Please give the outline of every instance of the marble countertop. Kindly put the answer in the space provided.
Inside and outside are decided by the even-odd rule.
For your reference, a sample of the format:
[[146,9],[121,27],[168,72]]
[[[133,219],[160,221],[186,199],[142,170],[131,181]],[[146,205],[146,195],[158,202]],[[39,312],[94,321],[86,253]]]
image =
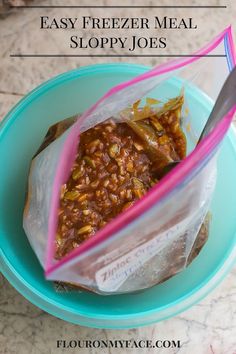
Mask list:
[[[61,339],[120,339],[172,339],[181,340],[182,346],[178,349],[159,349],[157,353],[200,354],[236,354],[236,269],[234,268],[217,288],[201,302],[188,310],[175,317],[158,324],[137,329],[123,330],[111,330],[91,329],[74,325],[55,318],[34,306],[21,296],[8,282],[4,277],[0,274],[0,353],[13,354],[25,354],[77,352],[86,353],[113,353],[112,349],[103,351],[95,349],[65,350],[56,348],[56,340]],[[105,61],[103,59],[83,58],[36,58],[28,59],[10,58],[9,54],[15,52],[56,52],[66,50],[62,45],[65,41],[67,34],[61,32],[39,33],[38,26],[38,18],[39,12],[35,9],[18,11],[0,21],[0,120],[14,104],[30,90],[40,83],[57,74],[81,66]],[[229,1],[212,1],[207,2],[213,5],[228,5],[228,9],[221,13],[208,9],[196,10],[194,14],[199,24],[198,32],[193,41],[190,32],[186,33],[186,39],[182,41],[183,33],[177,31],[175,35],[170,37],[170,45],[171,51],[191,52],[206,43],[216,34],[235,21],[236,15],[236,5]],[[61,16],[69,16],[72,10],[68,9],[59,10],[51,9],[46,11],[46,15],[55,16],[60,11]],[[137,58],[136,62],[151,65],[156,64],[156,59],[150,58]],[[175,16],[187,15],[191,16],[190,10],[175,10]],[[87,9],[86,15],[101,15],[101,10]],[[140,351],[129,349],[126,353],[145,353],[145,349]],[[108,61],[133,61],[133,59],[126,59],[121,58]],[[141,10],[133,10],[133,16],[142,14]],[[127,15],[123,10],[119,10],[119,16]],[[76,4],[74,0],[68,0],[67,4]],[[145,1],[147,5],[153,5],[153,1]],[[188,4],[188,0],[183,0],[180,4]],[[191,1],[191,4],[199,4],[199,1]],[[45,0],[44,3],[52,4],[54,2]],[[165,0],[157,2],[166,5]],[[45,11],[40,10],[40,14],[45,15]],[[85,1],[80,1],[81,5],[85,5]],[[100,4],[109,3],[104,0]],[[116,4],[113,0],[108,4]],[[64,2],[57,1],[57,5]],[[127,3],[120,1],[120,4]],[[119,353],[118,349],[114,353]]]
[[[122,330],[114,330],[92,329],[67,323],[52,316],[39,309],[30,303],[25,299],[0,275],[0,286],[1,290],[0,299],[0,353],[13,354],[29,354],[52,353],[77,352],[94,354],[101,353],[108,354],[115,353],[119,353],[119,350],[110,351],[105,349],[103,351],[96,349],[64,350],[55,348],[58,339],[68,340],[79,339],[83,340],[96,339],[102,340],[129,339],[141,340],[142,339],[163,340],[168,339],[180,340],[182,345],[180,349],[159,349],[157,353],[170,354],[236,354],[236,341],[235,337],[236,329],[236,269],[234,269],[215,290],[202,301],[188,310],[177,316],[157,324],[136,329]],[[127,349],[127,353],[133,354],[137,354],[137,349]],[[145,350],[140,349],[139,353],[145,353]],[[153,349],[150,353],[155,353]]]

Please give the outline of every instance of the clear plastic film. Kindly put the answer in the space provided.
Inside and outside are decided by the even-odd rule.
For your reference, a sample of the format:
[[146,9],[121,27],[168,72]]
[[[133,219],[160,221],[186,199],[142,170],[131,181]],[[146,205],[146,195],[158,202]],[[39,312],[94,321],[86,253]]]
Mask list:
[[[209,114],[209,109],[199,108],[201,125],[193,113],[201,100],[211,107],[229,73],[235,64],[231,32],[229,27],[209,44],[191,57],[176,60],[154,68],[131,80],[114,87],[97,102],[80,116],[73,117],[69,124],[63,122],[63,128],[60,132],[54,131],[54,141],[44,146],[33,159],[29,177],[28,196],[24,216],[24,227],[29,240],[45,271],[47,279],[67,282],[101,294],[114,294],[138,291],[150,287],[167,279],[185,268],[191,260],[204,221],[208,212],[217,176],[217,151],[232,119],[233,112],[226,116],[210,134],[195,148],[197,140]],[[138,100],[150,97],[165,101],[179,95],[184,90],[184,104],[181,115],[181,121],[187,140],[187,157],[133,206],[122,213],[77,248],[60,260],[55,260],[55,239],[61,186],[67,181],[74,161],[80,133],[114,116],[116,121],[123,120],[121,112]]]

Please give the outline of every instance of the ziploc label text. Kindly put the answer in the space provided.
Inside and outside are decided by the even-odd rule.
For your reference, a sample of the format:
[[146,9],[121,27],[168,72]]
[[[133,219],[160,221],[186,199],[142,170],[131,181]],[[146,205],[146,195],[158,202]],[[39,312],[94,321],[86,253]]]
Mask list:
[[170,228],[164,232],[158,234],[157,236],[143,244],[102,268],[97,272],[95,276],[97,284],[100,290],[105,291],[115,291],[140,267],[159,252],[171,242],[186,231],[187,227],[191,221],[192,217],[188,217],[179,223]]

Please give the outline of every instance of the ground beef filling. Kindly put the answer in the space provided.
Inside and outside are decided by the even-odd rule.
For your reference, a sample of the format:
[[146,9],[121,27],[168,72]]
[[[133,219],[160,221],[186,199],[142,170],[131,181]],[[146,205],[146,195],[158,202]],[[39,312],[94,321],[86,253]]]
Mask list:
[[[115,123],[110,120],[81,133],[77,156],[70,176],[66,184],[62,186],[56,242],[56,259],[60,259],[83,242],[94,235],[97,231],[143,196],[154,184],[158,183],[156,171],[153,167],[157,163],[152,159],[153,151],[147,148],[147,140],[143,139],[136,126],[132,127],[125,123]],[[185,151],[185,140],[182,132],[175,127],[179,119],[173,112],[172,119],[170,114],[160,120],[145,120],[139,123],[141,128],[148,128],[152,134],[155,133],[155,138],[159,145],[161,153],[165,153],[168,159],[178,160],[184,157]]]

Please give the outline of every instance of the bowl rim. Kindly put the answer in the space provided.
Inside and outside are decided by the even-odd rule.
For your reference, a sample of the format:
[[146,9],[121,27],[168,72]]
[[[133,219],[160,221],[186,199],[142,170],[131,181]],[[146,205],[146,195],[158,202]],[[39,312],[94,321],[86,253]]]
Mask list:
[[[15,269],[3,251],[2,246],[0,249],[0,269],[4,275],[15,288],[26,298],[35,305],[55,316],[68,321],[86,326],[101,328],[88,321],[88,324],[82,323],[84,319],[102,320],[106,322],[126,321],[128,325],[117,326],[117,324],[103,323],[102,328],[131,328],[134,327],[131,323],[133,319],[139,320],[135,327],[146,325],[171,317],[185,310],[208,294],[224,277],[234,264],[236,259],[236,232],[234,236],[235,241],[234,245],[228,251],[214,270],[208,277],[189,292],[176,300],[166,305],[161,306],[156,309],[147,310],[132,314],[116,315],[88,314],[81,311],[77,313],[69,307],[58,302],[43,294],[28,283]],[[4,136],[8,128],[13,124],[19,113],[29,104],[38,97],[44,94],[45,90],[50,89],[57,85],[89,74],[107,72],[114,72],[115,68],[122,71],[134,74],[138,74],[150,68],[148,66],[126,63],[103,63],[78,68],[71,70],[56,76],[44,82],[31,91],[18,102],[8,113],[0,124],[0,141]],[[228,134],[229,141],[236,154],[236,129],[232,126]],[[78,316],[78,322],[71,321],[69,318],[66,318],[60,313],[61,311]],[[157,315],[171,309],[171,314],[166,313],[160,318],[151,320],[148,315]],[[146,317],[146,321],[141,321],[142,316]],[[48,310],[47,304],[54,307]],[[206,96],[210,100],[208,96],[201,92],[202,96]]]

